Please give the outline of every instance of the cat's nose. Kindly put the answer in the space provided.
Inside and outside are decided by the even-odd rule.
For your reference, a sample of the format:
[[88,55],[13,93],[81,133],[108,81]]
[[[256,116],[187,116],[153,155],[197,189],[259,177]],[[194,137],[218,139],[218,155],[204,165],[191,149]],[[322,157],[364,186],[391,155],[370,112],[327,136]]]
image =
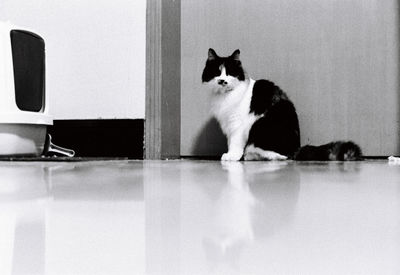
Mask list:
[[217,83],[222,86],[226,86],[228,84],[225,80],[221,79],[220,81],[219,79]]

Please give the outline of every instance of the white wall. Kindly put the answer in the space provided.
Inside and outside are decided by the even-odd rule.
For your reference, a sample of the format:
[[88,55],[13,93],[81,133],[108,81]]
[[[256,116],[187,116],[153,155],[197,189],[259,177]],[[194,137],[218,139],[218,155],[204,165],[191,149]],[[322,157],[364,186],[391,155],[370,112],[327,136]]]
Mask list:
[[222,56],[230,55],[235,49],[240,48],[243,65],[253,79],[266,78],[273,81],[283,89],[294,102],[299,118],[302,145],[309,144],[319,145],[335,140],[353,140],[361,145],[364,155],[371,156],[395,155],[400,153],[400,101],[399,90],[400,84],[399,47],[399,0],[261,0],[182,0],[182,21],[181,42],[182,56],[181,97],[182,101],[181,136],[181,155],[220,155],[224,149],[222,145],[225,138],[218,138],[215,124],[209,123],[209,97],[201,82],[201,75],[207,56],[208,48],[212,47]]
[[0,0],[0,20],[9,21],[16,25],[32,28],[46,40],[46,68],[47,86],[46,90],[49,96],[49,106],[50,114],[56,119],[136,118],[145,118],[145,86],[146,0],[115,0],[111,1],[103,0],[37,0],[33,1],[19,0]]

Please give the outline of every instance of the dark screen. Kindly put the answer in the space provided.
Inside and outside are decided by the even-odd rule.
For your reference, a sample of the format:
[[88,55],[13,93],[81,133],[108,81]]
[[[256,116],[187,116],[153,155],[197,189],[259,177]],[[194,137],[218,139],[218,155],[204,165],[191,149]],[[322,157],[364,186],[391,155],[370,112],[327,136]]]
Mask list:
[[12,57],[13,56],[14,75],[16,102],[18,108],[24,111],[30,111],[39,112],[43,110],[45,89],[45,53],[44,40],[40,37],[30,32],[18,30],[11,30]]

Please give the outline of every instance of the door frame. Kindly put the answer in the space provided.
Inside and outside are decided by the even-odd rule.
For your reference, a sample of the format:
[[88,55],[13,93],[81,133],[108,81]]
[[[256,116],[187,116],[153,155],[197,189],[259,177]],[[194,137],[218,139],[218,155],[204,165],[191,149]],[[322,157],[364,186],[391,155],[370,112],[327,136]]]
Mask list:
[[181,84],[181,0],[147,0],[146,15],[146,87],[145,136],[144,155],[145,159],[159,159],[180,158],[180,150]]

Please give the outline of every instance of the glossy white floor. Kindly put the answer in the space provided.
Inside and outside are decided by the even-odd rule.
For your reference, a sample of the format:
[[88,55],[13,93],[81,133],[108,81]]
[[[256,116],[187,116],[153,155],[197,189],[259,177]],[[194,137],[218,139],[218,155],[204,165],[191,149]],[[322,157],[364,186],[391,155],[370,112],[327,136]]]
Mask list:
[[314,163],[274,162],[222,163],[215,161],[185,161],[119,161],[97,162],[0,162],[0,274],[85,274],[357,274],[400,274],[400,166],[381,161]]

